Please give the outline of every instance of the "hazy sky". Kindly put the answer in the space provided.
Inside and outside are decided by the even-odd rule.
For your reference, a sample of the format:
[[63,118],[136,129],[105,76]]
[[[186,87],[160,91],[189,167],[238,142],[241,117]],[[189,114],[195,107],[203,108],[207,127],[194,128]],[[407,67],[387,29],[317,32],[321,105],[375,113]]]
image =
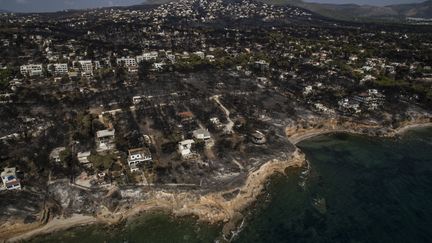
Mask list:
[[[57,11],[65,9],[90,8],[111,6],[126,5],[140,4],[146,0],[0,0],[0,9],[18,12],[42,12]],[[383,5],[401,3],[417,2],[421,2],[425,0],[308,0],[306,1],[313,2],[340,3],[349,3],[366,4]]]
[[98,7],[117,6],[139,4],[144,2],[144,0],[0,0],[0,9],[21,12],[44,12],[57,11],[67,9],[94,8]]

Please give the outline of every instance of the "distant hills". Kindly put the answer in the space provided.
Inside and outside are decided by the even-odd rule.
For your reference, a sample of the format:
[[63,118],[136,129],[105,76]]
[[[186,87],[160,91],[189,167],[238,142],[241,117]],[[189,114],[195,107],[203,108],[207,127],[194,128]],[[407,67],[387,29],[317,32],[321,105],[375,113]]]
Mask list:
[[[257,0],[265,3],[277,5],[291,5],[303,8],[327,17],[345,20],[356,20],[360,21],[365,20],[386,20],[388,21],[403,20],[408,17],[415,18],[424,18],[428,19],[432,18],[432,0],[430,0],[420,3],[402,4],[383,6],[362,5],[352,4],[333,4],[315,3],[305,2],[301,0]],[[162,4],[177,0],[146,0],[145,4]]]
[[432,0],[430,0],[425,2],[416,4],[404,4],[387,6],[398,12],[399,14],[400,15],[408,17],[425,18],[432,18]]
[[[399,4],[384,6],[363,5],[351,4],[329,4],[305,2],[302,0],[256,0],[264,3],[278,5],[290,5],[302,8],[323,16],[340,20],[359,21],[402,21],[408,18],[413,18],[432,19],[432,0],[429,0],[421,3],[403,4]],[[128,8],[148,9],[150,6],[168,3],[169,2],[179,0],[143,0],[142,4],[130,6]],[[109,2],[111,6],[115,2],[118,6],[122,3],[126,5],[138,2],[140,0],[117,0],[113,1],[105,0],[96,0],[103,6],[102,2]],[[44,2],[48,0],[32,0],[32,5],[27,7],[33,9],[33,5],[40,1]],[[6,13],[11,11],[0,9],[0,13]],[[83,2],[87,0],[79,0]],[[58,5],[56,8],[60,8]]]
[[293,5],[307,9],[311,11],[327,17],[348,20],[365,20],[369,19],[394,20],[400,20],[408,17],[415,18],[432,18],[432,0],[430,0],[420,3],[402,4],[383,6],[362,5],[352,4],[328,4],[304,2],[301,0],[260,0],[260,1],[271,4]]

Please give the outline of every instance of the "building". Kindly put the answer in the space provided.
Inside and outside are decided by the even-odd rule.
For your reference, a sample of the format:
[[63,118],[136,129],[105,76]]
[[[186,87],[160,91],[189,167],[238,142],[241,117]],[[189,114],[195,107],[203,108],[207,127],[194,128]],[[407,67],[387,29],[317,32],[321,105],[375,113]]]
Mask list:
[[77,158],[80,163],[81,164],[87,167],[92,167],[92,165],[88,158],[91,154],[90,150],[85,152],[78,152],[77,154]]
[[139,63],[143,61],[156,60],[158,57],[158,52],[154,51],[150,52],[143,53],[142,55],[136,57],[137,64],[138,63]]
[[115,142],[114,144],[115,136],[115,130],[113,129],[109,130],[103,130],[97,131],[96,136],[97,152],[101,152],[113,149],[115,148]]
[[193,54],[201,58],[202,59],[206,58],[205,57],[205,53],[201,51],[195,51],[197,52],[193,52]]
[[140,148],[132,149],[128,150],[128,159],[127,159],[129,167],[132,172],[138,170],[137,166],[140,164],[144,164],[147,168],[151,166],[152,157],[150,152],[148,148]]
[[193,154],[191,150],[193,144],[195,143],[194,140],[190,139],[186,140],[184,140],[178,143],[178,148],[179,152],[183,158],[187,158],[191,156]]
[[82,60],[77,62],[80,64],[80,68],[82,76],[92,76],[93,74],[93,65],[91,60]]
[[199,141],[204,141],[207,147],[213,146],[213,140],[209,131],[205,129],[198,129],[193,131],[193,135],[194,139],[198,140]]
[[49,64],[48,67],[48,71],[53,74],[57,75],[61,75],[68,74],[68,64],[66,63],[58,63],[54,64]]
[[193,120],[193,113],[189,111],[185,111],[183,112],[179,112],[178,111],[177,116],[180,118],[181,122],[187,122]]
[[142,102],[143,98],[142,96],[133,96],[132,99],[133,104],[138,104]]
[[24,65],[20,67],[20,71],[23,76],[27,75],[32,77],[33,76],[42,76],[43,74],[43,68],[42,64],[31,64],[27,65]]
[[116,62],[118,66],[119,65],[124,65],[126,67],[137,67],[137,62],[135,58],[123,57],[121,58],[117,58]]
[[339,110],[342,111],[344,113],[359,113],[363,110],[360,109],[360,103],[357,101],[351,99],[345,98],[339,101],[338,100]]
[[165,65],[165,63],[161,62],[157,63],[154,63],[153,65],[154,69],[160,71],[161,69],[162,71]]
[[65,151],[67,149],[64,147],[58,147],[54,149],[53,149],[50,154],[49,157],[50,160],[57,163],[61,163],[61,159],[60,156],[61,152]]
[[215,56],[213,55],[206,55],[205,59],[206,58],[209,62],[214,62],[215,60]]
[[10,190],[21,189],[21,186],[20,181],[16,175],[16,168],[5,168],[3,172],[0,174],[3,184],[4,189]]
[[198,129],[194,131],[193,132],[193,137],[198,140],[203,140],[205,141],[211,139],[211,137],[209,131],[204,129]]

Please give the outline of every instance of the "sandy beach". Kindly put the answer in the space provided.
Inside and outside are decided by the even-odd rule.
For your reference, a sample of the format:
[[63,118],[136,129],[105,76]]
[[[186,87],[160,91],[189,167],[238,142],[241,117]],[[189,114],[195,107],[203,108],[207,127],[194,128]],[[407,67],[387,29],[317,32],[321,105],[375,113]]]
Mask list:
[[[360,131],[363,129],[378,128],[380,127],[360,126],[356,126],[348,125],[344,127],[330,127],[316,128],[296,130],[294,133],[288,129],[286,131],[289,141],[295,145],[303,141],[314,137],[331,133],[345,133],[356,134],[369,135],[366,133]],[[381,136],[386,137],[393,137],[397,135],[401,135],[409,130],[414,129],[426,127],[432,127],[432,122],[428,121],[423,121],[419,123],[415,122],[402,124],[401,126],[395,129],[391,130]]]
[[416,124],[411,124],[403,126],[395,130],[395,133],[401,135],[408,131],[412,129],[424,128],[428,127],[432,127],[432,123],[430,122],[426,122],[428,123]]

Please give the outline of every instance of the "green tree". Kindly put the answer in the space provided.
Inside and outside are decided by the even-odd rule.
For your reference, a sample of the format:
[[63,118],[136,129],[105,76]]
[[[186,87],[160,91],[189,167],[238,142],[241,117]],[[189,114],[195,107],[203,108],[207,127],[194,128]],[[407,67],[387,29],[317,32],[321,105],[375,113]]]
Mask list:
[[0,69],[0,89],[3,89],[7,87],[11,78],[12,74],[10,70],[8,69]]

